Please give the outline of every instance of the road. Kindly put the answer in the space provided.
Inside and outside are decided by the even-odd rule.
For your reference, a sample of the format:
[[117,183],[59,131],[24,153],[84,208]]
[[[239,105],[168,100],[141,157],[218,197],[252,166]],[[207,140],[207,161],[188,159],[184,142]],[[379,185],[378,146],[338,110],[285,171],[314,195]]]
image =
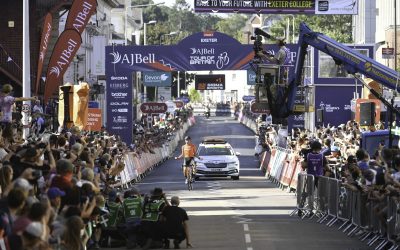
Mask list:
[[148,192],[155,187],[162,187],[169,198],[174,195],[181,197],[181,206],[188,211],[190,230],[193,244],[197,250],[214,250],[218,249],[241,250],[273,250],[302,249],[307,250],[316,249],[369,249],[366,245],[355,238],[349,238],[335,227],[329,228],[310,219],[300,220],[297,216],[289,217],[290,212],[295,208],[295,195],[279,189],[265,178],[257,166],[257,162],[254,156],[254,146],[255,138],[252,132],[230,117],[212,117],[208,120],[198,116],[196,125],[189,129],[188,133],[197,146],[203,136],[221,136],[228,140],[236,152],[240,152],[241,175],[240,180],[236,181],[226,178],[201,179],[195,183],[193,191],[187,191],[180,169],[181,161],[169,160],[155,169],[137,186],[141,192]]

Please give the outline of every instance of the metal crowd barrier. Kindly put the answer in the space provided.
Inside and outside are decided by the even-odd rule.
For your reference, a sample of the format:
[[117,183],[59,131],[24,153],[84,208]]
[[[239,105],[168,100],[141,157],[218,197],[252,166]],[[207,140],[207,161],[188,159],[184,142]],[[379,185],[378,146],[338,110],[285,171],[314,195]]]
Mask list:
[[130,184],[140,181],[146,174],[159,164],[166,160],[171,156],[178,146],[180,141],[184,139],[184,136],[190,126],[194,125],[195,120],[189,117],[187,123],[183,124],[182,128],[177,131],[175,131],[171,140],[158,147],[153,149],[154,153],[142,153],[140,157],[136,157],[134,153],[130,152],[124,155],[124,160],[125,168],[119,175],[120,182],[114,187],[129,188]]
[[400,236],[400,197],[388,197],[382,201],[369,200],[366,193],[354,188],[351,188],[337,179],[320,176],[315,184],[314,176],[299,172],[298,177],[296,195],[297,193],[297,205],[291,216],[297,213],[303,219],[307,216],[311,218],[317,215],[318,219],[317,222],[322,223],[326,222],[327,226],[331,227],[339,221],[343,222],[337,227],[349,236],[356,236],[362,241],[366,241],[368,246],[374,246],[376,250],[387,249],[394,250],[399,248]]

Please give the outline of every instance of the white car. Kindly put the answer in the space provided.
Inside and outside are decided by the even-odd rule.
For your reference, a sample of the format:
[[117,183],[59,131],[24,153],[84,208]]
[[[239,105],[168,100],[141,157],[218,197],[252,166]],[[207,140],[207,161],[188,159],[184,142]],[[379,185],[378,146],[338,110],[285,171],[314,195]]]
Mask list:
[[240,173],[240,163],[238,157],[240,154],[234,151],[231,145],[223,139],[211,138],[207,138],[199,145],[197,153],[201,160],[196,158],[196,162],[197,170],[195,179],[199,179],[201,177],[226,177],[230,176],[234,180],[238,180]]

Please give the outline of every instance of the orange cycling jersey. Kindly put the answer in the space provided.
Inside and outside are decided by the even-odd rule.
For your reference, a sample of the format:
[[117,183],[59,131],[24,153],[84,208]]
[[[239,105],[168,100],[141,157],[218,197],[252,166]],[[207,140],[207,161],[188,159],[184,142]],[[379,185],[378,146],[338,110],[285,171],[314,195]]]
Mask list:
[[190,144],[186,145],[186,144],[182,146],[182,151],[184,159],[185,158],[191,158],[195,157],[196,152],[196,148],[194,144]]

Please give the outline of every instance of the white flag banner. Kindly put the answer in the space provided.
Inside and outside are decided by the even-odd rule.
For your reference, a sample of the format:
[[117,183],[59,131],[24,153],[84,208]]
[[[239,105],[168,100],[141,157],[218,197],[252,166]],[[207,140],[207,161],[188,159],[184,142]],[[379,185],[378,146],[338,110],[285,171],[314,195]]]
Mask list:
[[315,7],[315,14],[338,14],[357,15],[358,13],[358,0],[316,0]]
[[92,74],[97,75],[105,75],[105,48],[107,45],[107,40],[105,36],[93,36],[92,40],[93,48],[93,55],[91,63]]

